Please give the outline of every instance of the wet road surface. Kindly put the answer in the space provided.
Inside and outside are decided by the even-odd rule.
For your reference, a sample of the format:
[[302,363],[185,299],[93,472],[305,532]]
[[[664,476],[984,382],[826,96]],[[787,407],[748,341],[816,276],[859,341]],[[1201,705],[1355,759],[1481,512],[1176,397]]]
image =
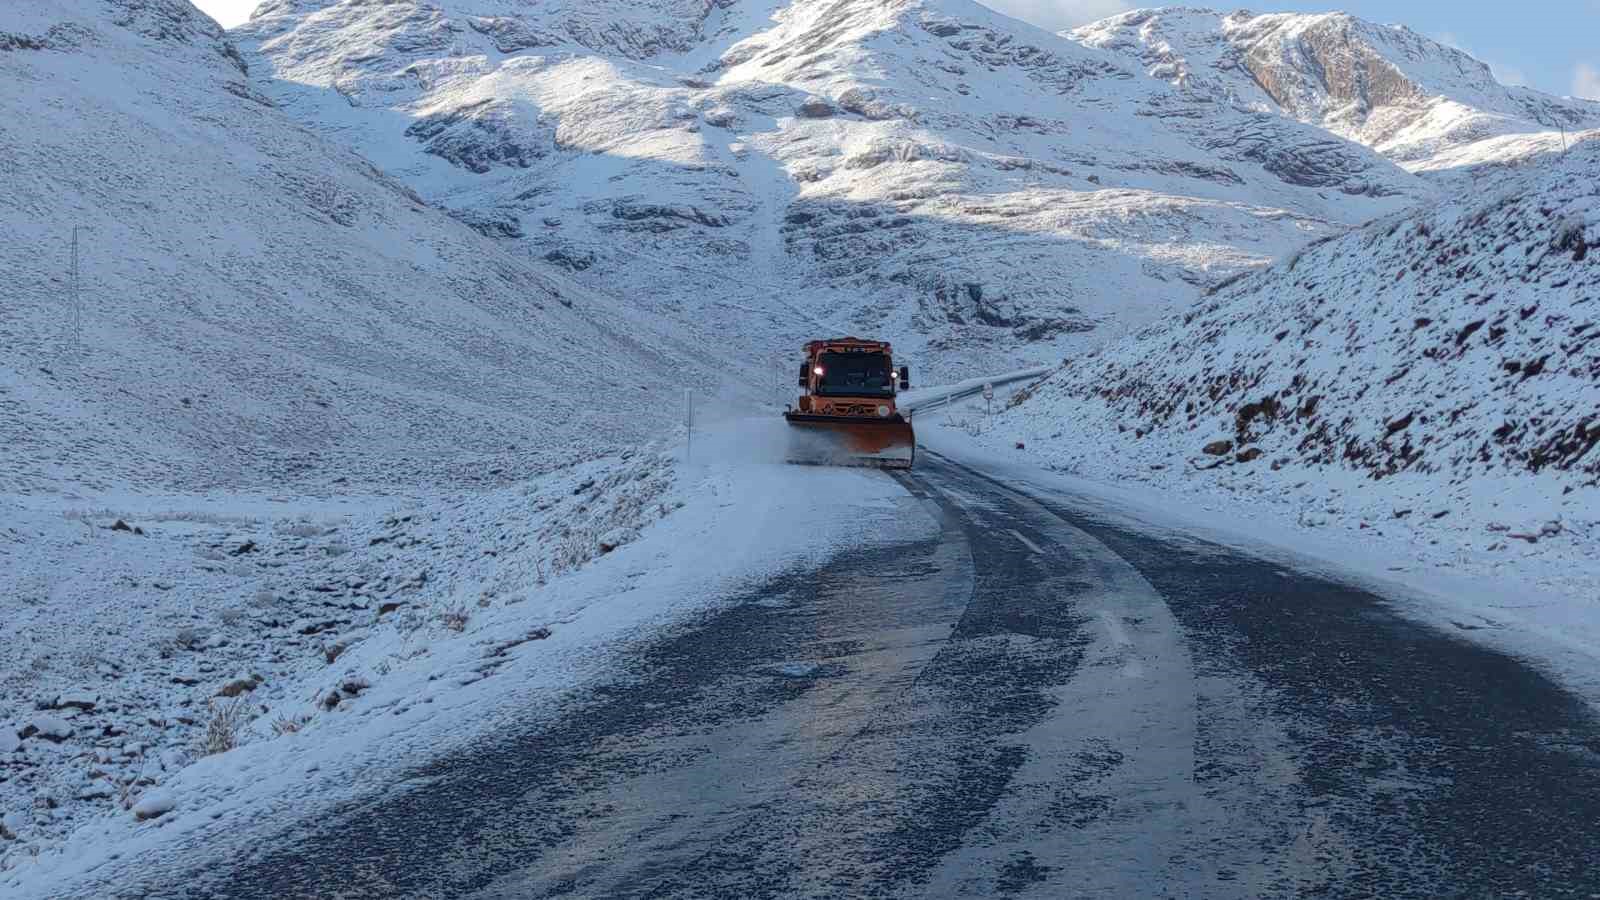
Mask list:
[[1523,663],[1400,617],[1376,596],[1202,542],[1149,536],[1086,518],[1066,500],[1040,499],[925,452],[914,471],[896,477],[943,523],[936,539],[845,553],[817,571],[793,571],[645,647],[628,679],[601,689],[557,720],[410,773],[414,786],[347,808],[231,869],[126,892],[124,896],[251,897],[694,898],[889,897],[1600,897],[1600,724],[1581,702]]

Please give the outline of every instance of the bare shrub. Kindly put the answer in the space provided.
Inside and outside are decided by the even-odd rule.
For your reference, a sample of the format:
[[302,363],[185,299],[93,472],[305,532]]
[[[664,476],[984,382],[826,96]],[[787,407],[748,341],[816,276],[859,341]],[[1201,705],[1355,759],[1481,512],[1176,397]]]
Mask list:
[[596,540],[590,529],[586,528],[568,529],[557,546],[551,562],[552,574],[559,576],[579,568],[593,558],[596,546]]
[[226,752],[239,746],[243,728],[250,720],[250,708],[246,697],[240,696],[230,699],[213,699],[210,704],[210,715],[206,724],[206,729],[197,747],[199,755],[207,756]]
[[440,621],[443,626],[451,631],[462,632],[470,619],[471,613],[465,605],[458,605],[447,609],[440,613]]
[[327,664],[332,665],[347,650],[349,645],[343,640],[329,642],[323,645],[322,649],[322,653]]
[[296,733],[309,721],[309,717],[301,716],[290,717],[280,716],[275,719],[271,725],[274,735],[279,736]]
[[1028,401],[1033,397],[1040,382],[1035,382],[1017,391],[1008,398],[1005,404],[1005,409],[1012,409]]

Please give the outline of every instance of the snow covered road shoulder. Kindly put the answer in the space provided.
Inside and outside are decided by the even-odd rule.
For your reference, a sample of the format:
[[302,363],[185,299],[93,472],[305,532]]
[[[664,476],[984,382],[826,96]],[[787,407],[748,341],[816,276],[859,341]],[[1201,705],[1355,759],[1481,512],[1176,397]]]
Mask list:
[[[235,515],[173,513],[178,497],[145,504],[168,512],[51,510],[10,500],[5,564],[29,572],[1,602],[20,624],[0,645],[0,675],[8,685],[0,711],[0,812],[8,825],[0,883],[24,896],[59,895],[63,877],[92,894],[132,858],[143,868],[167,854],[231,853],[259,829],[282,830],[332,804],[395,784],[407,768],[501,726],[553,714],[563,698],[603,679],[629,643],[709,606],[744,582],[872,540],[899,540],[933,529],[932,519],[889,478],[867,471],[794,469],[767,461],[756,440],[711,436],[689,464],[662,453],[640,451],[574,467],[519,486],[479,493],[357,503],[336,517],[330,510],[265,517],[241,497]],[[213,753],[214,720],[225,711],[236,717],[232,751]]]

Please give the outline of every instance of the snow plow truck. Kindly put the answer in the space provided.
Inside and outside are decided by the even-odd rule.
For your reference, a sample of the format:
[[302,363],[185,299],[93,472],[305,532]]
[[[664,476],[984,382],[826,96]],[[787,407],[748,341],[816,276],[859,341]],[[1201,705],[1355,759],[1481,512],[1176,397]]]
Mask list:
[[890,343],[847,337],[807,342],[798,382],[803,392],[784,414],[790,428],[788,462],[803,464],[910,468],[914,462],[915,440],[911,423],[896,409],[895,391],[910,388],[908,367],[893,368]]

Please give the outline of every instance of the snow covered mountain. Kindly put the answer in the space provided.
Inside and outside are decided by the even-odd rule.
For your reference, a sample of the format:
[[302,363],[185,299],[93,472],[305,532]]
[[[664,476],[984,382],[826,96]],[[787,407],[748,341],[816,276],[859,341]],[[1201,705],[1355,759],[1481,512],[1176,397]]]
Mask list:
[[1589,132],[1565,157],[1505,176],[1473,194],[1374,222],[1223,287],[1193,311],[1068,365],[1009,413],[1008,434],[1067,466],[1104,463],[1123,477],[1156,478],[1164,483],[1229,482],[1287,496],[1343,490],[1342,506],[1361,504],[1381,520],[1452,507],[1481,528],[1495,523],[1538,540],[1541,522],[1591,522],[1600,506],[1600,190],[1600,132]]
[[1486,63],[1399,25],[1376,25],[1339,12],[1319,15],[1223,13],[1203,9],[1165,8],[1134,11],[1079,28],[1068,35],[1088,46],[1109,50],[1188,94],[1285,115],[1365,145],[1417,172],[1445,171],[1560,149],[1560,131],[1600,127],[1600,102],[1552,96],[1523,87],[1500,85]]
[[[571,461],[607,442],[639,439],[676,414],[656,407],[683,376],[721,384],[725,367],[686,347],[684,335],[640,315],[620,316],[614,303],[445,216],[355,154],[298,126],[253,84],[231,40],[184,0],[43,0],[0,5],[0,118],[26,127],[1,129],[0,266],[9,281],[0,319],[0,444],[5,447],[0,489],[9,494],[98,493],[122,487],[264,486],[348,490],[362,483],[472,481]],[[74,352],[68,245],[79,224],[82,244],[83,352]]]
[[741,343],[780,355],[817,330],[889,334],[940,373],[1003,352],[1051,360],[1093,328],[1143,322],[1244,269],[1263,264],[1306,241],[1428,199],[1436,189],[1360,144],[1278,114],[1222,103],[1147,77],[1116,54],[1055,36],[965,0],[648,2],[524,3],[507,0],[401,0],[379,4],[329,0],[271,0],[233,34],[253,69],[252,85],[322,134],[353,148],[478,230],[625,298],[630,308],[715,325]]

